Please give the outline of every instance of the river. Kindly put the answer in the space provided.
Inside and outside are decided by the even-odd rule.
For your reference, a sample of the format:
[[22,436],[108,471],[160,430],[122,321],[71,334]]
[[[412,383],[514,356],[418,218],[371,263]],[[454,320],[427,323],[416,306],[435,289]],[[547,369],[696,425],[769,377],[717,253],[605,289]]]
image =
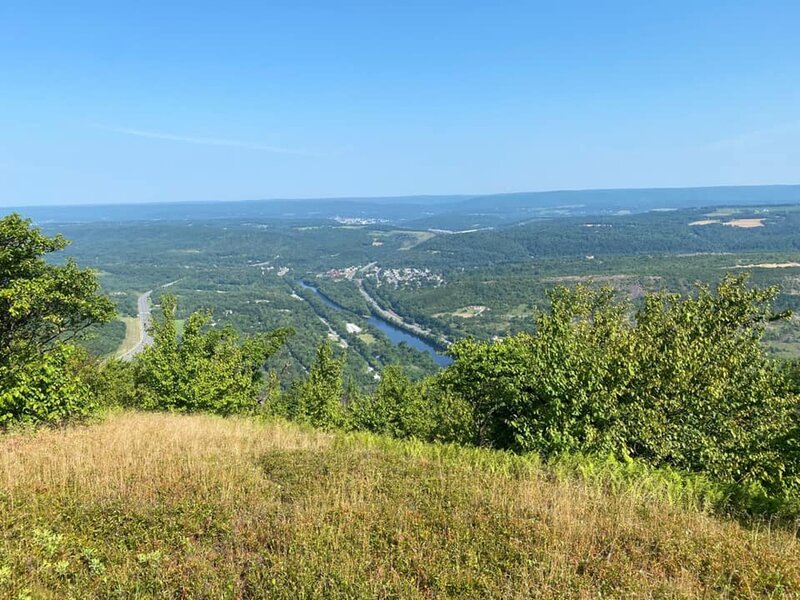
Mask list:
[[[369,324],[378,329],[386,335],[392,343],[397,344],[404,342],[412,348],[428,353],[439,366],[446,367],[454,361],[449,356],[442,354],[431,344],[422,338],[395,325],[376,315],[372,314],[367,320]],[[297,281],[303,288],[311,290],[315,292],[325,305],[336,310],[348,313],[353,314],[351,311],[334,302],[321,293],[319,289],[302,281]]]

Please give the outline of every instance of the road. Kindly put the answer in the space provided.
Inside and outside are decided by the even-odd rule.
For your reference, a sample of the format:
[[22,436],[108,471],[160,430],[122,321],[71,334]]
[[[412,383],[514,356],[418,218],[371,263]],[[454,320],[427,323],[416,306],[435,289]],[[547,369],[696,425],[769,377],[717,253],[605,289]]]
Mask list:
[[366,290],[361,279],[356,280],[360,293],[370,306],[375,313],[384,320],[414,334],[424,336],[435,339],[446,346],[451,345],[451,342],[442,336],[438,336],[432,332],[414,323],[410,323],[402,318],[401,316],[392,310],[383,308],[377,302]]
[[150,302],[151,290],[138,296],[137,303],[138,318],[140,323],[140,338],[136,345],[120,357],[123,360],[129,360],[142,351],[146,347],[153,343],[153,339],[149,332],[150,323],[151,321]]

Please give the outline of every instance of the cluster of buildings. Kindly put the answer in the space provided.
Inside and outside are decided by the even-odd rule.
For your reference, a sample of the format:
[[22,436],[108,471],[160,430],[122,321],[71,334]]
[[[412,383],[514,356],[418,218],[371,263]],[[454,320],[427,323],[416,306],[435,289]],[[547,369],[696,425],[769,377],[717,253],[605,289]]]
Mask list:
[[404,268],[399,268],[379,269],[373,274],[379,286],[383,284],[390,285],[396,288],[402,286],[427,284],[435,287],[444,284],[444,277],[439,273],[435,273],[427,268],[406,267]]
[[335,280],[373,279],[378,285],[389,285],[395,288],[402,286],[427,284],[435,287],[445,283],[444,278],[440,273],[436,273],[427,268],[406,267],[402,268],[382,268],[373,262],[363,266],[359,265],[331,269],[322,274],[323,277]]
[[348,225],[372,225],[376,224],[387,223],[388,221],[384,219],[369,218],[351,217],[344,217],[336,216],[333,220],[341,224]]

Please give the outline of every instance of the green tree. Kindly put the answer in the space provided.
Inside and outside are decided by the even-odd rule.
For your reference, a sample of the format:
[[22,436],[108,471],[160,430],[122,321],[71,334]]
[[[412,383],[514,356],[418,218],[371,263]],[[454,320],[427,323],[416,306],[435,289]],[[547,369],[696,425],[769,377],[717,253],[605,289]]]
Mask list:
[[292,332],[288,329],[279,329],[269,333],[247,337],[241,342],[237,333],[230,327],[218,328],[209,327],[211,313],[207,311],[195,311],[186,320],[182,336],[178,338],[175,320],[177,305],[175,296],[165,294],[161,299],[162,316],[154,319],[152,326],[154,343],[137,357],[134,367],[134,378],[138,400],[143,408],[182,411],[207,411],[225,415],[255,409],[263,381],[263,365],[281,347]]
[[618,449],[623,435],[623,421],[620,403],[628,382],[633,374],[632,339],[627,317],[628,305],[615,299],[613,290],[607,286],[599,289],[579,286],[573,290],[558,287],[550,293],[551,309],[537,315],[535,334],[521,333],[494,344],[485,344],[467,340],[450,348],[457,361],[442,378],[445,386],[456,390],[474,406],[479,443],[524,451],[533,450],[547,454],[570,450],[606,452]]
[[630,453],[657,463],[667,463],[688,470],[702,470],[724,481],[757,481],[775,489],[784,487],[788,466],[779,440],[791,425],[794,400],[787,392],[780,366],[768,357],[761,342],[766,325],[771,321],[788,317],[788,313],[774,314],[772,308],[778,288],[747,288],[747,275],[725,276],[714,290],[703,284],[694,296],[683,298],[675,294],[649,294],[636,318],[635,375],[627,392],[627,437]]
[[91,395],[75,368],[75,352],[69,342],[93,324],[110,321],[114,316],[114,306],[108,298],[100,294],[96,272],[80,268],[70,259],[60,265],[48,263],[44,258],[49,254],[64,249],[68,243],[62,236],[48,237],[16,213],[0,219],[0,422],[7,423],[17,420],[42,421],[55,421],[86,414],[90,407]]
[[340,427],[344,422],[344,417],[342,405],[344,383],[343,379],[344,359],[334,355],[330,342],[325,341],[317,348],[315,361],[312,365],[306,378],[289,390],[288,411],[290,418],[311,424],[318,427],[329,428]]
[[547,456],[564,452],[593,452],[642,457],[652,463],[705,472],[724,482],[749,482],[778,492],[798,485],[796,451],[797,399],[787,391],[786,377],[766,354],[761,340],[767,322],[787,316],[771,312],[777,289],[748,288],[746,275],[726,276],[714,290],[702,285],[695,295],[649,294],[636,314],[628,303],[616,299],[611,288],[558,288],[551,293],[551,311],[538,315],[534,334],[522,333],[490,345],[464,340],[450,349],[457,361],[442,377],[444,387],[462,396],[474,409],[478,442],[521,451],[537,451]]
[[428,439],[434,426],[432,407],[427,404],[420,387],[409,380],[399,365],[389,365],[382,371],[380,382],[374,394],[362,396],[351,406],[352,423],[356,428],[400,438],[413,437]]

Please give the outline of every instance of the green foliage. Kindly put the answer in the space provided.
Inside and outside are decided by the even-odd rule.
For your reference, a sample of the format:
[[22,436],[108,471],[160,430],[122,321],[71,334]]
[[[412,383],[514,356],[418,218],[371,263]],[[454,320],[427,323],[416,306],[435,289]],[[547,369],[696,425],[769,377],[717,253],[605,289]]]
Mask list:
[[98,405],[106,407],[132,407],[137,405],[134,378],[134,368],[132,363],[117,359],[110,359],[102,363],[98,359],[88,358],[85,365],[81,371]]
[[800,360],[794,360],[788,361],[783,365],[784,374],[786,379],[786,384],[788,389],[791,393],[800,395]]
[[76,350],[67,342],[95,323],[107,322],[113,318],[114,308],[109,299],[99,294],[96,274],[90,270],[80,269],[71,259],[62,265],[48,264],[44,255],[64,249],[68,242],[60,236],[47,237],[18,215],[12,214],[0,220],[0,424],[6,425],[16,421],[50,423],[87,415],[92,406],[90,395],[76,370]]
[[330,428],[341,426],[344,422],[343,407],[343,378],[344,358],[334,356],[330,342],[324,342],[318,347],[315,360],[304,380],[295,384],[287,393],[287,412],[289,417],[300,422],[306,422],[317,427]]
[[635,334],[635,375],[628,392],[626,419],[631,453],[659,464],[668,463],[686,470],[701,470],[722,481],[760,482],[775,490],[798,483],[781,445],[776,443],[790,425],[796,400],[784,395],[783,382],[778,366],[766,356],[761,341],[766,323],[787,315],[773,315],[771,307],[777,292],[775,288],[747,289],[745,275],[725,277],[713,292],[706,286],[701,286],[696,297],[682,299],[675,295],[661,294],[648,296],[643,309],[638,313]]
[[54,424],[74,419],[86,418],[96,407],[95,398],[88,384],[81,375],[81,353],[79,349],[69,344],[59,344],[36,360],[29,360],[18,368],[12,370],[3,380],[3,385],[0,389],[0,427],[4,427],[17,423],[28,423],[32,424],[45,423]]
[[438,378],[430,378],[421,382],[421,394],[424,399],[424,405],[430,412],[430,419],[432,427],[427,438],[428,441],[469,445],[475,444],[477,439],[477,429],[474,408],[466,399],[443,386]]
[[693,297],[650,293],[632,321],[629,303],[617,300],[610,288],[558,288],[551,293],[551,311],[538,314],[535,334],[521,333],[494,344],[463,341],[451,348],[457,362],[442,376],[445,387],[463,396],[475,409],[479,443],[523,451],[536,451],[548,456],[568,452],[611,453],[619,457],[640,456],[650,463],[703,472],[720,481],[753,483],[778,492],[797,486],[796,463],[787,455],[785,435],[791,427],[796,399],[785,397],[783,379],[776,365],[766,357],[760,341],[767,323],[777,317],[770,312],[775,289],[748,289],[745,275],[725,277],[714,291],[703,285]]
[[64,249],[68,243],[61,236],[47,237],[18,215],[12,214],[0,220],[0,372],[36,359],[56,344],[76,335],[94,323],[110,321],[114,315],[113,305],[109,299],[98,294],[99,285],[94,271],[79,268],[74,261],[68,259],[64,265],[47,264],[44,255]]
[[354,428],[400,438],[409,437],[428,438],[433,428],[433,414],[426,402],[421,386],[411,382],[399,366],[389,366],[383,370],[378,387],[374,394],[362,396],[350,405],[352,424]]
[[134,367],[134,377],[138,401],[143,408],[182,411],[208,411],[224,415],[255,409],[262,382],[262,368],[267,359],[280,349],[291,332],[287,329],[279,329],[267,334],[249,336],[240,342],[238,334],[230,327],[210,328],[211,312],[198,311],[191,314],[184,324],[182,338],[177,335],[175,316],[177,305],[175,296],[165,295],[161,297],[162,317],[155,319],[152,326],[154,343],[137,357]]

